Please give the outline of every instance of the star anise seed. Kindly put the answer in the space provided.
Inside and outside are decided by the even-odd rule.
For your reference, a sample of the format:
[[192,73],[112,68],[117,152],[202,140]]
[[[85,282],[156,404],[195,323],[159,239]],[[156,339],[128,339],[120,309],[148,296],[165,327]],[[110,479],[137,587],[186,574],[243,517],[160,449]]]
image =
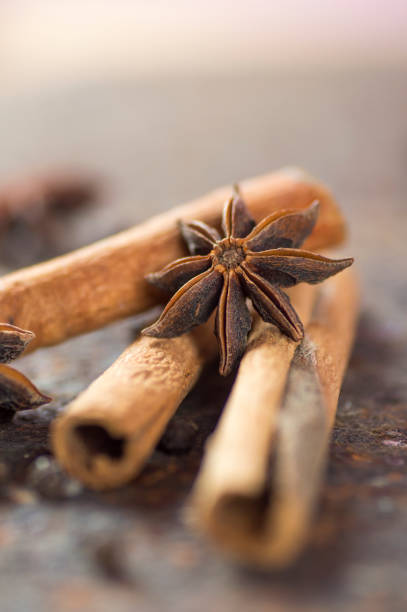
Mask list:
[[0,364],[0,411],[4,411],[13,413],[19,411],[33,409],[50,402],[52,398],[40,392],[34,384],[24,375],[8,365]]
[[299,248],[314,228],[319,213],[319,202],[314,202],[305,210],[278,210],[255,225],[237,189],[225,205],[222,222],[224,238],[214,229],[199,221],[180,222],[180,229],[191,256],[179,259],[169,264],[162,270],[147,277],[149,282],[160,288],[174,293],[157,322],[143,330],[144,335],[167,338],[177,336],[206,321],[218,303],[215,327],[220,353],[220,373],[225,376],[232,371],[244,351],[251,326],[251,316],[246,303],[247,296],[259,314],[265,321],[277,325],[281,331],[294,341],[300,341],[304,334],[303,326],[287,295],[280,289],[293,286],[301,282],[318,283],[348,267],[353,263],[353,258],[335,260]]

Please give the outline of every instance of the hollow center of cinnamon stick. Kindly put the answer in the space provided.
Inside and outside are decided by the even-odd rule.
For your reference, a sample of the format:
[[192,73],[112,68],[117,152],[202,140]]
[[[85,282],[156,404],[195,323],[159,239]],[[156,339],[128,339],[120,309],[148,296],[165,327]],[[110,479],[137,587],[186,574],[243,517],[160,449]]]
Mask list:
[[80,425],[74,428],[74,434],[83,445],[89,455],[105,455],[114,460],[120,460],[124,454],[124,446],[125,442],[124,438],[117,438],[110,435],[106,429],[98,425]]

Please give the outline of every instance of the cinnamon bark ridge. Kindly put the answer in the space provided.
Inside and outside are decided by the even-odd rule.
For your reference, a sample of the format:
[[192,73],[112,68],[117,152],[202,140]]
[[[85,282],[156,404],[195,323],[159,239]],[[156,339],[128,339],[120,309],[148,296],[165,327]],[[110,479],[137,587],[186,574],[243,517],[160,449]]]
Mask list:
[[358,308],[358,293],[353,270],[346,271],[326,281],[319,291],[318,299],[303,341],[298,347],[291,363],[295,347],[276,330],[266,329],[264,324],[254,333],[246,354],[242,360],[234,387],[217,428],[208,445],[201,470],[193,492],[187,517],[227,555],[241,562],[264,566],[284,566],[296,559],[306,543],[327,457],[327,451],[341,384],[353,341]]
[[[182,206],[173,209],[131,229],[59,258],[9,274],[0,279],[0,319],[33,331],[37,337],[29,348],[53,345],[72,337],[101,327],[117,319],[144,311],[157,302],[157,294],[147,287],[145,275],[158,270],[170,261],[185,255],[177,224],[179,220],[198,219],[219,227],[222,206],[232,192],[232,188],[227,186]],[[322,185],[299,170],[285,170],[241,182],[240,189],[252,215],[257,221],[274,211],[283,208],[302,209],[319,199],[321,206],[319,218],[311,238],[303,246],[316,249],[339,243],[344,238],[344,223],[331,193]]]
[[[137,340],[86,390],[70,405],[54,425],[52,439],[56,456],[69,472],[93,489],[104,489],[122,485],[138,474],[146,460],[153,450],[167,423],[182,400],[195,383],[205,363],[215,356],[216,350],[212,321],[192,333],[170,339],[156,339],[144,337]],[[318,196],[321,204],[320,222],[308,241],[308,248],[313,249],[330,246],[341,241],[344,234],[343,219],[330,193],[313,180],[300,173],[279,173],[243,184],[244,193],[258,217],[269,213],[266,205],[303,208]],[[189,217],[197,216],[213,223],[216,213],[221,213],[223,197],[230,195],[229,189],[215,193],[188,207]],[[151,263],[152,268],[158,268],[178,254],[174,252],[179,247],[174,228],[172,238],[167,230],[161,230],[166,237],[163,243],[153,242],[155,263]],[[179,217],[185,218],[185,206],[183,211],[164,215],[145,225],[155,228],[172,226]],[[150,304],[145,283],[139,285],[138,304]],[[301,286],[297,293],[299,299],[310,291],[309,287]],[[214,219],[206,213],[201,201],[206,201]],[[296,347],[295,343],[287,339],[288,346]],[[140,250],[136,241],[132,251]],[[118,267],[118,276],[122,273],[123,266]],[[142,270],[139,262],[138,273],[140,278]],[[151,246],[145,257],[151,257]],[[81,268],[77,260],[78,272]]]

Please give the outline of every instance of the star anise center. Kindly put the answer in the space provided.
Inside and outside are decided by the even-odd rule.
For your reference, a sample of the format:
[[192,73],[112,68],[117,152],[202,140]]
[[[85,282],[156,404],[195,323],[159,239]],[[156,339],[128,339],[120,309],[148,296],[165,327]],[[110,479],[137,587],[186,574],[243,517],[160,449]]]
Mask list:
[[214,267],[219,266],[223,269],[228,270],[235,269],[244,261],[246,254],[242,245],[242,239],[227,238],[218,242],[212,251]]

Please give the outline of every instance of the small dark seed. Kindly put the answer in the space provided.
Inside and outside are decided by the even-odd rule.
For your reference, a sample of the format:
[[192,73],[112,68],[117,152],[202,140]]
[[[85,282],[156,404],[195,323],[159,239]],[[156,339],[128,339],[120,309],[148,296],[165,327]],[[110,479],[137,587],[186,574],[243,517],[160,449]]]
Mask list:
[[192,421],[190,421],[181,417],[175,417],[168,425],[158,445],[159,450],[168,454],[180,454],[187,453],[193,447],[198,430],[197,425]]

